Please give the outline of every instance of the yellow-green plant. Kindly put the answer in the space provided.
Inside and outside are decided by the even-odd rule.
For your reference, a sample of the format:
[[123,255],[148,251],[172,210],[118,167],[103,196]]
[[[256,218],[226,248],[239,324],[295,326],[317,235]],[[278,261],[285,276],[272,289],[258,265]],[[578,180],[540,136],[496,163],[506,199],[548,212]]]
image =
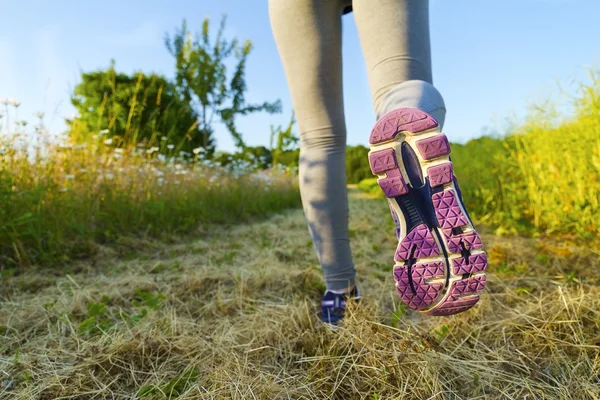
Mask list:
[[[497,233],[522,233],[535,235],[556,233],[576,235],[580,239],[594,239],[600,230],[600,121],[600,80],[597,74],[592,73],[590,82],[582,86],[574,101],[574,112],[568,117],[558,115],[550,104],[535,108],[523,123],[515,127],[503,138],[482,137],[463,144],[452,144],[452,160],[468,210],[477,222],[490,224],[498,228]],[[373,180],[366,180],[359,188],[369,191],[374,184]]]
[[251,174],[245,163],[232,164],[226,170],[201,159],[201,148],[194,154],[176,151],[166,140],[150,148],[139,146],[115,147],[116,140],[105,130],[81,143],[75,130],[68,140],[57,143],[39,126],[35,134],[20,132],[4,135],[0,147],[2,154],[0,161],[0,267],[38,263],[55,263],[90,254],[98,244],[118,242],[122,237],[130,235],[140,237],[190,233],[205,223],[242,222],[251,217],[262,215],[300,204],[295,178],[283,170],[269,170]]
[[600,93],[600,81],[596,74],[592,74],[590,83],[582,86],[574,102],[574,114],[569,117],[557,117],[551,106],[540,108],[529,116],[523,124],[512,131],[503,139],[482,138],[470,142],[463,146],[457,145],[453,147],[453,161],[469,207],[480,221],[490,222],[509,232],[527,232],[537,234],[554,233],[576,234],[580,238],[595,238],[600,229],[600,222],[597,217],[600,212],[600,106],[598,100]]

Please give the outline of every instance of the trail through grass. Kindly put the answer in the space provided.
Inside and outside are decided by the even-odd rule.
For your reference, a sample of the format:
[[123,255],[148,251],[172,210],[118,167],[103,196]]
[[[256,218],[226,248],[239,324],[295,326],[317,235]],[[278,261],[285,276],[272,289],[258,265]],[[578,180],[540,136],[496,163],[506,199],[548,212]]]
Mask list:
[[301,210],[292,210],[249,225],[206,226],[196,239],[178,244],[152,243],[134,259],[124,260],[108,253],[90,263],[80,263],[65,273],[26,270],[23,274],[2,279],[0,310],[0,398],[35,399],[79,398],[280,399],[471,399],[475,398],[600,399],[600,271],[600,255],[570,242],[496,236],[481,229],[490,259],[489,285],[474,310],[450,318],[425,318],[403,307],[395,292],[391,269],[395,240],[385,201],[351,191],[351,240],[365,301],[352,311],[341,329],[333,332],[323,328],[316,315],[323,284]]

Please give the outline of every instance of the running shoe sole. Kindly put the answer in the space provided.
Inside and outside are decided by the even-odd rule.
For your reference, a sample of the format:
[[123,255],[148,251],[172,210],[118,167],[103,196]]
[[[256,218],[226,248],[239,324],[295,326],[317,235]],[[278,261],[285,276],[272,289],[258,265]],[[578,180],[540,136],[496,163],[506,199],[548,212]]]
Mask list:
[[482,248],[482,243],[463,205],[461,192],[453,172],[448,139],[440,130],[437,121],[425,112],[414,108],[399,108],[388,113],[378,120],[371,133],[369,159],[371,169],[388,200],[397,227],[398,245],[395,255],[394,276],[397,290],[403,302],[413,309],[426,314],[438,316],[457,314],[473,307],[479,301],[479,292],[484,289],[486,282],[487,257]]

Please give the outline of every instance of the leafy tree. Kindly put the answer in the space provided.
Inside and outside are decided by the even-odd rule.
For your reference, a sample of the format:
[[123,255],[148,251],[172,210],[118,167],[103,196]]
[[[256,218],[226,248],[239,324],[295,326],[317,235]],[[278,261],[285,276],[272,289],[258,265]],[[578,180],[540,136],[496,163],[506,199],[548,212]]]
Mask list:
[[[185,20],[172,38],[168,34],[165,39],[165,45],[176,61],[176,72],[175,83],[184,100],[193,106],[199,117],[199,129],[204,132],[212,133],[213,118],[218,118],[225,126],[231,134],[237,147],[243,149],[245,145],[241,134],[235,126],[236,117],[256,112],[263,111],[270,113],[280,112],[281,108],[280,101],[257,104],[247,104],[245,97],[247,89],[245,77],[245,70],[247,59],[252,49],[252,43],[247,40],[241,44],[236,38],[230,41],[223,37],[226,19],[223,17],[214,42],[209,39],[209,18],[204,18],[201,34],[193,39]],[[228,65],[234,65],[232,73],[228,72]]]
[[149,144],[157,144],[164,135],[171,143],[175,143],[181,149],[187,151],[200,146],[205,148],[211,155],[214,150],[214,143],[210,131],[202,130],[199,125],[197,112],[181,97],[174,85],[162,76],[154,74],[147,75],[141,72],[130,75],[115,72],[114,60],[108,69],[82,74],[80,83],[76,86],[71,101],[80,115],[72,120],[66,120],[71,126],[75,124],[86,132],[96,132],[103,129],[109,129],[110,134],[121,138],[121,143],[136,143],[144,140]]
[[284,129],[280,126],[275,128],[271,125],[271,130],[270,145],[273,162],[273,164],[277,164],[290,165],[291,158],[290,154],[295,154],[299,140],[299,138],[293,134],[292,128],[295,123],[294,113],[292,114],[290,121],[287,127]]
[[242,161],[248,163],[246,168],[261,169],[265,169],[272,166],[273,160],[271,151],[264,146],[258,146],[254,147],[250,146],[246,146],[244,149],[235,153],[230,153],[222,151],[217,151],[213,159],[216,163],[222,166],[228,166],[233,163]]
[[256,146],[254,147],[246,146],[242,152],[238,153],[239,158],[250,163],[254,165],[258,168],[265,169],[271,166],[273,162],[272,154],[270,150],[264,146]]
[[277,163],[289,167],[298,167],[299,165],[300,150],[298,149],[284,151],[278,155],[278,159]]

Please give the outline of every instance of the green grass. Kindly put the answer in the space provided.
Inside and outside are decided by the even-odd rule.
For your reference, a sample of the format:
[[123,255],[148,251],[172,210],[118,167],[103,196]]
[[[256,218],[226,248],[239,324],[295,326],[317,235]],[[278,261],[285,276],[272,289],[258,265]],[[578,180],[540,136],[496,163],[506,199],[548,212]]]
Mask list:
[[[359,306],[352,305],[340,329],[331,332],[320,323],[317,314],[324,283],[301,209],[282,210],[300,204],[295,178],[284,171],[249,173],[243,165],[228,171],[177,153],[158,157],[155,147],[114,149],[111,139],[100,135],[85,146],[47,146],[46,154],[27,159],[16,136],[1,144],[0,175],[0,398],[287,399],[511,398],[600,399],[600,291],[599,252],[579,240],[593,238],[598,232],[599,159],[600,86],[596,80],[581,92],[573,118],[535,115],[503,139],[484,138],[453,146],[453,159],[470,212],[496,230],[478,225],[489,259],[488,283],[476,308],[452,317],[429,318],[405,307],[395,293],[391,266],[397,243],[385,201],[351,190],[350,232],[353,255],[363,296]],[[375,178],[359,183],[361,191],[380,194]],[[125,257],[112,249],[125,242],[140,250]],[[69,268],[46,269],[46,265],[69,262]],[[170,240],[191,232],[199,233],[182,241]],[[138,245],[149,238],[158,238],[152,246]],[[497,235],[508,232],[536,237]]]
[[384,196],[377,182],[378,178],[368,178],[362,180],[357,184],[357,188],[362,191],[369,194],[373,195],[377,197],[384,197]]
[[[556,114],[550,104],[533,112],[521,125],[514,128],[503,138],[484,137],[472,140],[464,145],[452,144],[452,160],[468,210],[477,222],[489,224],[496,227],[499,233],[538,235],[556,234],[571,235],[583,240],[596,239],[600,230],[600,139],[600,79],[593,74],[590,84],[582,87],[574,103],[573,115],[567,118]],[[361,182],[359,188],[371,193],[376,182],[371,179]]]
[[171,153],[159,156],[156,148],[131,147],[123,149],[114,148],[111,138],[100,135],[85,145],[58,144],[47,143],[33,155],[22,150],[17,134],[0,143],[4,155],[0,160],[0,266],[8,271],[15,267],[37,264],[51,265],[93,255],[100,246],[122,242],[126,237],[155,238],[192,233],[201,226],[217,223],[240,223],[291,207],[299,206],[300,200],[295,177],[282,170],[248,172],[247,166],[241,165],[226,169],[198,161],[189,156]]

